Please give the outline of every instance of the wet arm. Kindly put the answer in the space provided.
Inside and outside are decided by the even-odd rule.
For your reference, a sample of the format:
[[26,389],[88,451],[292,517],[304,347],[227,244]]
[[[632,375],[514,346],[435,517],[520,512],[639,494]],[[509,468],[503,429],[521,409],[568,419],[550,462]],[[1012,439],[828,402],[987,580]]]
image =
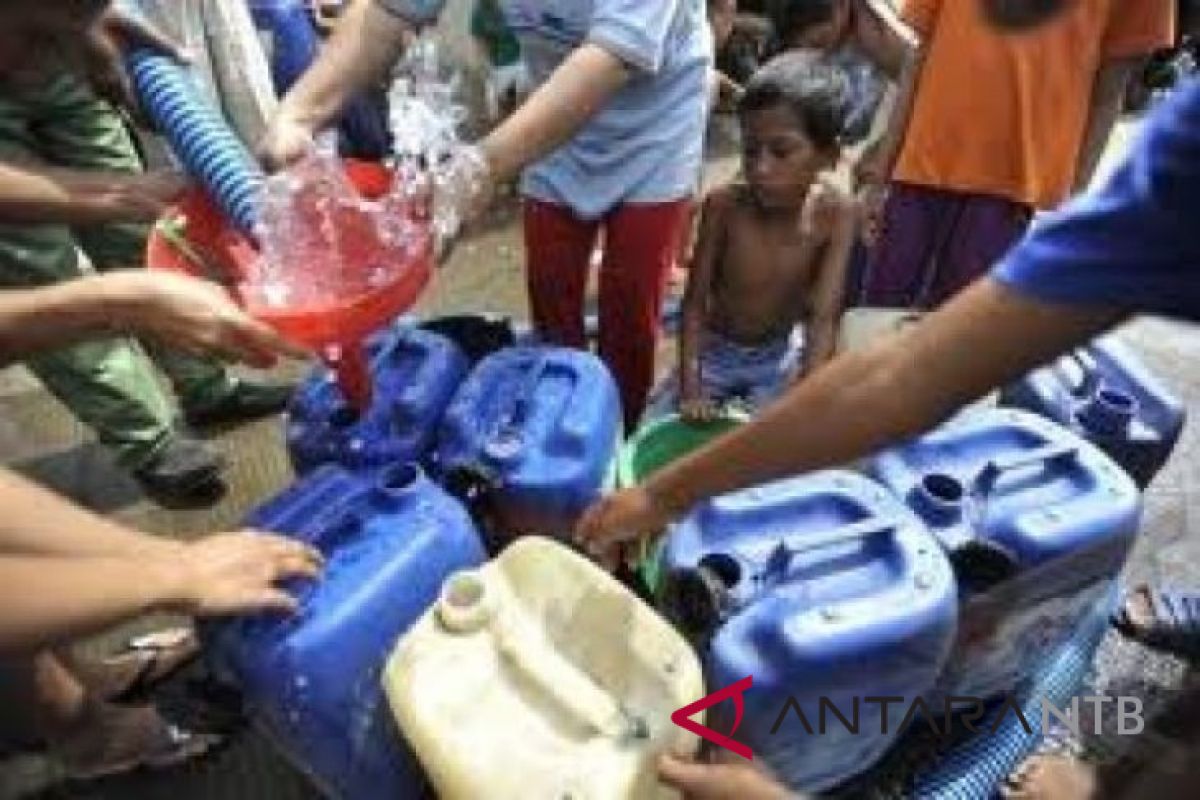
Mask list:
[[1026,299],[988,277],[918,324],[869,348],[840,356],[799,385],[753,422],[654,476],[644,487],[656,506],[674,517],[700,500],[802,472],[845,464],[890,443],[928,430],[960,407],[1115,325],[1128,315],[1111,309],[1056,306]]

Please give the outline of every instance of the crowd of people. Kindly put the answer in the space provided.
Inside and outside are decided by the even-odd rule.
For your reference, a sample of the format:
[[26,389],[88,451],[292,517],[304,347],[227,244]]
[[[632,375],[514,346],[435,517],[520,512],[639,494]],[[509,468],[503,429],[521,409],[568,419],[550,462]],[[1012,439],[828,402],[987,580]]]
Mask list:
[[[479,4],[473,27],[498,68],[520,64],[495,97],[509,99],[497,125],[474,146],[478,209],[498,183],[520,178],[529,302],[536,332],[549,343],[585,348],[584,309],[592,268],[599,264],[599,353],[617,380],[630,433],[649,415],[672,412],[704,420],[734,401],[755,411],[754,421],[634,488],[602,500],[579,524],[578,538],[603,560],[621,542],[655,533],[706,497],[805,471],[844,463],[932,426],[969,401],[1142,312],[1200,320],[1200,238],[1191,222],[1200,199],[1200,85],[1184,84],[1153,113],[1130,159],[1096,191],[1086,193],[1130,81],[1151,54],[1176,42],[1181,18],[1172,0],[768,0],[750,17],[730,0],[535,0]],[[292,387],[233,378],[214,358],[263,365],[302,354],[207,283],[139,271],[147,229],[185,186],[179,174],[146,171],[119,104],[127,84],[113,58],[131,40],[173,51],[172,43],[102,0],[46,0],[0,7],[0,340],[5,363],[23,361],[151,492],[192,493],[220,480],[221,458],[178,426],[146,354],[169,376],[190,427],[275,413]],[[157,609],[203,616],[294,610],[279,581],[319,576],[320,555],[287,539],[251,532],[220,534],[189,544],[168,543],[98,517],[9,474],[0,479],[0,688],[26,727],[80,778],[178,762],[207,750],[212,741],[169,724],[153,707],[114,702],[148,662],[85,663],[68,652],[78,638]],[[384,77],[417,30],[437,22],[441,0],[355,0],[344,9],[318,61],[278,104],[257,147],[267,167],[279,170],[302,158],[351,97]],[[693,798],[784,798],[790,792],[751,766],[702,764],[664,757],[661,777]],[[854,305],[930,311],[923,321],[862,351],[835,358],[840,315]],[[1122,615],[1129,634],[1194,648],[1200,640],[1200,613],[1163,614],[1156,588],[1138,587]],[[741,128],[742,170],[700,197],[706,120],[719,108],[733,108]],[[687,258],[678,365],[654,392],[660,313],[671,272]],[[1095,778],[1073,767],[1027,772],[1026,796],[1087,797]]]

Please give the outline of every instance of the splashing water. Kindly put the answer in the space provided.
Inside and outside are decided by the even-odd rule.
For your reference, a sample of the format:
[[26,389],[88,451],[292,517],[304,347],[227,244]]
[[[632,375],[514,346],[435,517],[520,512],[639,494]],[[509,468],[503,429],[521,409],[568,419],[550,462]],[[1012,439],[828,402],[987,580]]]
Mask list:
[[257,302],[271,308],[319,308],[388,287],[428,251],[432,237],[443,242],[458,234],[465,210],[479,191],[487,171],[477,149],[461,141],[458,131],[468,114],[455,100],[461,84],[458,74],[442,65],[436,41],[427,34],[416,40],[397,67],[390,97],[394,177],[389,192],[374,200],[362,197],[347,177],[337,154],[336,134],[329,132],[318,137],[315,147],[300,162],[266,180],[257,236],[262,254],[250,272],[247,288]]

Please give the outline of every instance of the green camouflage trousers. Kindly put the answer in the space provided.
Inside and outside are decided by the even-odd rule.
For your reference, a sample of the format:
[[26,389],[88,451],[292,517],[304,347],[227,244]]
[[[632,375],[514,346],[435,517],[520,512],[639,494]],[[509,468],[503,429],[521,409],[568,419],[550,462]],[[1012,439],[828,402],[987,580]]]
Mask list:
[[[158,382],[148,353],[169,378],[183,405],[204,406],[230,392],[234,383],[217,362],[166,352],[124,337],[92,341],[29,358],[26,363],[46,387],[113,450],[123,465],[134,469],[152,457],[169,439],[174,421],[172,405]],[[142,169],[141,159],[121,116],[110,105],[94,96],[83,81],[61,72],[47,79],[36,91],[11,89],[0,82],[0,160],[78,169],[134,172]],[[141,224],[109,224],[74,228],[58,225],[0,224],[0,286],[11,288],[46,285],[79,277],[88,269],[77,253],[83,250],[97,271],[142,266],[149,226]]]

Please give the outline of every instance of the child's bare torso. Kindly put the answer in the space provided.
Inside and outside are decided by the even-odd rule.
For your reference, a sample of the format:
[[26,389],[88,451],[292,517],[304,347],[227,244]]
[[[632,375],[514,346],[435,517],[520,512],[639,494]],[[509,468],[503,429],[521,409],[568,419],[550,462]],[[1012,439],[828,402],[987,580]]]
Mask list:
[[812,292],[830,236],[826,213],[811,214],[814,224],[802,227],[800,210],[788,214],[764,212],[756,203],[747,187],[734,185],[721,190],[725,196],[721,198],[724,234],[715,264],[707,322],[709,330],[737,343],[751,346],[763,344],[787,335],[799,323],[809,317]]

